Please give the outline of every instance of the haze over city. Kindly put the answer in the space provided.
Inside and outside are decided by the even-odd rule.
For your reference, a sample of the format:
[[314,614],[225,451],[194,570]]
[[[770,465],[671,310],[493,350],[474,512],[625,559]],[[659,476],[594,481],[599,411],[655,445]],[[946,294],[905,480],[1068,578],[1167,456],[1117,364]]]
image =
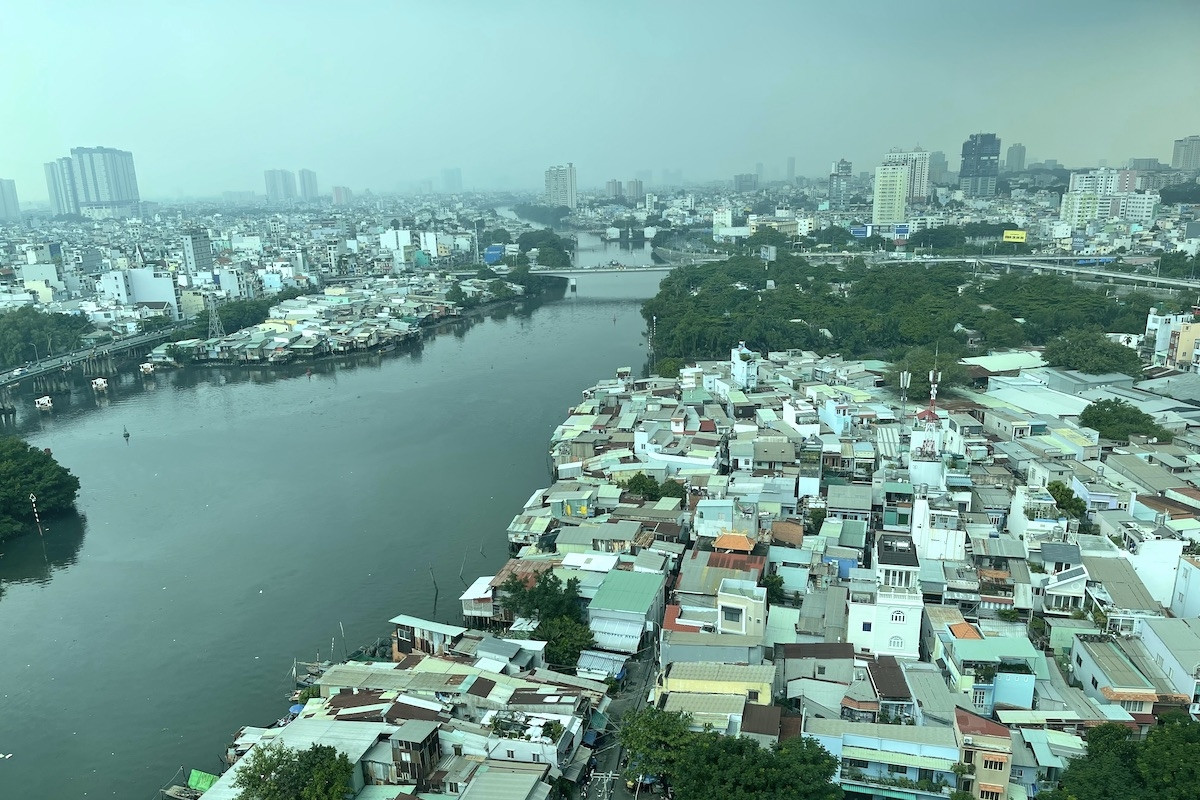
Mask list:
[[[717,3],[594,4],[509,3],[290,5],[213,2],[186,8],[134,2],[13,5],[5,11],[7,31],[54,31],[54,58],[37,36],[8,36],[7,61],[36,70],[36,79],[8,82],[0,173],[15,179],[22,199],[46,200],[43,164],[78,146],[105,145],[135,152],[142,196],[155,199],[261,189],[265,168],[314,169],[326,184],[387,192],[407,189],[449,167],[461,167],[465,189],[538,188],[546,164],[573,161],[582,187],[645,170],[680,170],[689,181],[722,179],[765,162],[767,177],[782,177],[788,156],[796,156],[798,175],[823,175],[837,157],[869,168],[890,148],[920,146],[954,155],[969,132],[995,131],[1007,142],[1024,141],[1031,161],[1051,157],[1068,166],[1115,164],[1135,156],[1170,160],[1172,139],[1200,129],[1200,104],[1193,84],[1170,77],[1195,74],[1200,3],[1174,0],[1137,5],[1113,2],[1015,3],[991,7],[920,0],[903,6],[876,2],[845,6],[776,2],[735,9]],[[1130,15],[1136,13],[1149,36],[1130,34]]]

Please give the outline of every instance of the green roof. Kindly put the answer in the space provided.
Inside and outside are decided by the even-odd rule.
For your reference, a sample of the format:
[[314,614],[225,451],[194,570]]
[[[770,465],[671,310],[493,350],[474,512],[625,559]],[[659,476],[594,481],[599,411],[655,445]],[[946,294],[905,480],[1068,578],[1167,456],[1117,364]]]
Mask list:
[[653,607],[663,587],[663,575],[659,573],[613,570],[608,573],[589,606],[591,609],[602,610],[621,611],[644,614]]

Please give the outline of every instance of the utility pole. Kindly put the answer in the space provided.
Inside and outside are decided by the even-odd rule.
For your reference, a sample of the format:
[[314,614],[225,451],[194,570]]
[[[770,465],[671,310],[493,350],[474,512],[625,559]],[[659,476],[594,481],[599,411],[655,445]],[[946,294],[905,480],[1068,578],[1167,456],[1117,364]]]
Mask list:
[[911,384],[912,373],[908,370],[900,372],[899,376],[900,392],[902,404],[901,417],[900,421],[903,426],[906,413],[907,392]]
[[208,339],[222,339],[226,336],[217,308],[215,296],[208,293],[205,297],[205,301],[209,316],[208,321]]
[[30,493],[29,498],[32,508],[36,524],[37,524],[39,535],[44,538],[44,533],[42,525],[40,521],[40,517],[38,509],[36,505],[36,494]]

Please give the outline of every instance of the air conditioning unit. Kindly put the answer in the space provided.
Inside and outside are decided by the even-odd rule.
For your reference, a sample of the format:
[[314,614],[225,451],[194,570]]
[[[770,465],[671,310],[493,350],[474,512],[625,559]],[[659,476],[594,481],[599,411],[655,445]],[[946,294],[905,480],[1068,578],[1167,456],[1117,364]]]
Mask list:
[[973,745],[973,736],[963,736],[963,743],[966,745]]

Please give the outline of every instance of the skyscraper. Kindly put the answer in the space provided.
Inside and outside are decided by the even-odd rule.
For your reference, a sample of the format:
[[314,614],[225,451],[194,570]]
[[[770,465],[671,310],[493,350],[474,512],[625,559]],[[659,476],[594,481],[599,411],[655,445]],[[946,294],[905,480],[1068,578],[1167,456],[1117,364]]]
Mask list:
[[307,169],[301,169],[298,174],[299,178],[300,198],[305,201],[315,201],[318,197],[318,191],[317,176],[314,171]]
[[735,175],[733,179],[733,188],[734,192],[747,192],[756,190],[759,184],[758,177],[756,173],[744,173]]
[[353,198],[353,193],[348,187],[340,186],[334,186],[332,189],[332,200],[334,205],[347,205],[351,203]]
[[294,173],[286,170],[272,169],[264,172],[266,192],[269,202],[277,202],[294,199],[296,195],[296,183]]
[[831,165],[829,178],[828,195],[830,207],[836,209],[845,209],[849,203],[852,174],[852,163],[843,158]]
[[446,193],[451,194],[461,193],[463,188],[461,167],[453,167],[442,170],[442,178],[443,188]]
[[137,215],[140,199],[132,153],[105,147],[73,148],[70,156],[45,164],[48,194],[56,214],[81,214],[92,217],[105,218]]
[[755,174],[757,179],[758,185],[763,185],[765,182],[765,170],[763,162],[757,162],[755,166]]
[[1001,141],[994,133],[979,133],[970,135],[963,145],[961,166],[959,176],[959,188],[970,198],[995,196],[998,172]]
[[623,190],[621,181],[616,179],[611,179],[607,181],[606,188],[606,193],[609,198],[617,198],[622,196]]
[[0,221],[14,221],[20,219],[20,209],[14,180],[8,179],[0,179]]
[[1020,143],[1016,143],[1007,148],[1005,164],[1007,172],[1020,172],[1024,170],[1026,158],[1026,149],[1024,145]]
[[787,168],[786,173],[788,182],[792,184],[795,180],[796,174],[795,175],[796,160],[794,156],[789,156],[787,160]]
[[206,232],[202,230],[196,230],[184,234],[182,238],[185,273],[191,275],[212,271],[213,265],[211,242]]
[[573,210],[577,207],[576,182],[576,171],[572,162],[566,165],[552,166],[545,171],[545,189],[546,203],[550,206],[555,207],[564,206]]
[[944,151],[934,151],[930,153],[929,166],[929,180],[932,185],[939,185],[947,183],[949,179],[948,168],[948,163]]
[[907,164],[899,163],[897,164],[886,164],[876,167],[872,211],[872,223],[877,224],[890,224],[904,222],[906,218],[906,202],[909,195],[908,178],[910,170]]
[[1185,170],[1200,170],[1200,135],[1192,135],[1181,139],[1175,140],[1171,164],[1172,169]]
[[635,201],[640,200],[644,195],[644,188],[643,181],[637,178],[625,182],[625,187],[624,192],[625,196],[628,200]]
[[930,153],[915,147],[913,151],[893,150],[884,156],[883,165],[905,165],[909,170],[907,182],[908,192],[907,201],[912,202],[925,202],[930,194],[929,180],[930,164]]

